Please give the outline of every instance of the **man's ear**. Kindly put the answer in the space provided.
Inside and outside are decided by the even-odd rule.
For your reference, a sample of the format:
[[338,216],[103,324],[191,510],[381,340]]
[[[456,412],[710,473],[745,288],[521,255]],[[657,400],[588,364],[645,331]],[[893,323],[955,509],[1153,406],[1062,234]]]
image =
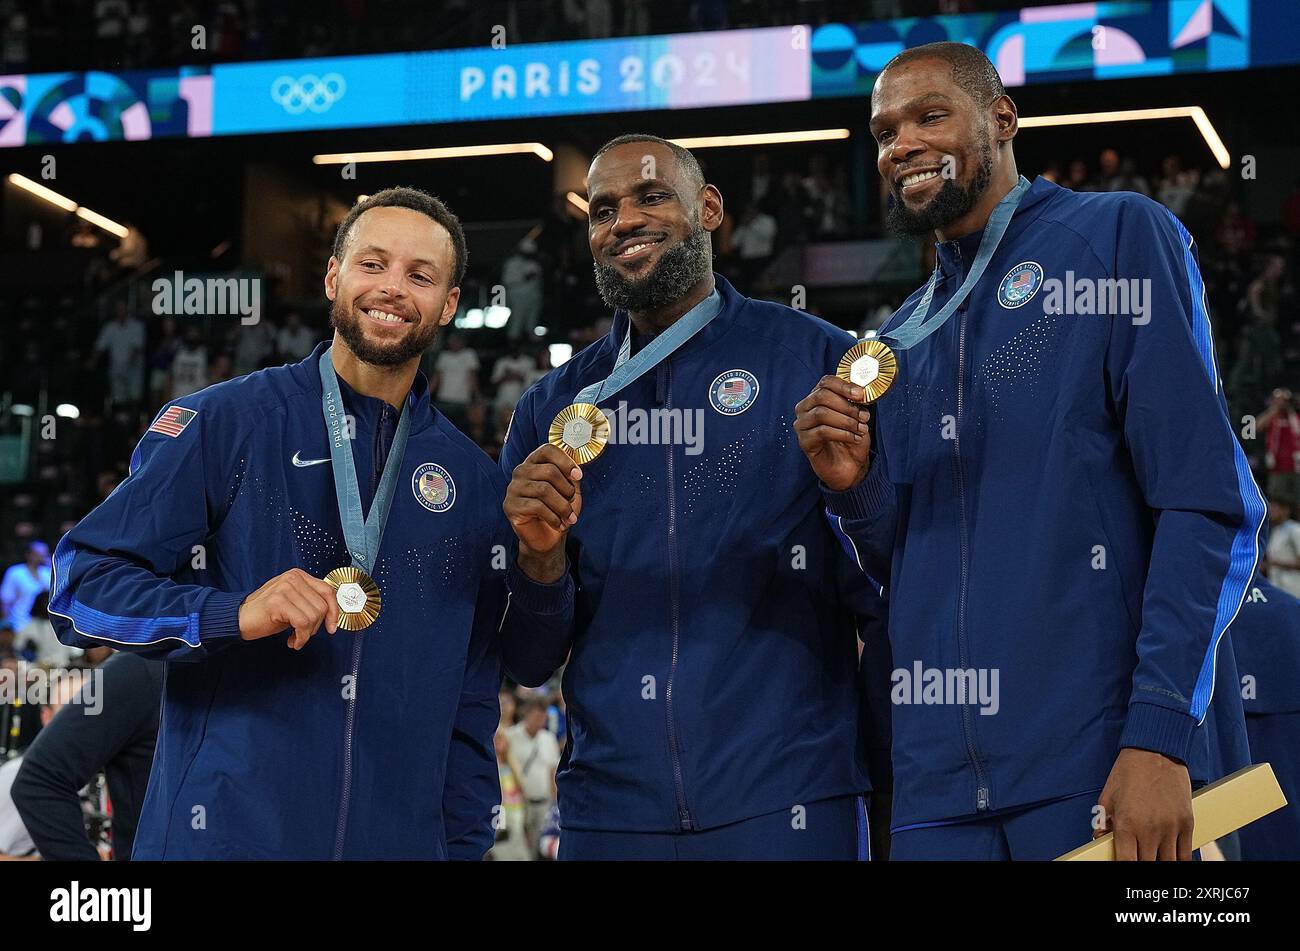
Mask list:
[[331,256],[328,263],[327,270],[324,280],[324,287],[327,298],[332,302],[336,300],[337,294],[337,286],[340,264],[337,258]]
[[451,321],[457,310],[461,289],[459,286],[451,289],[448,295],[445,303],[443,312],[439,319],[439,326],[445,326]]
[[701,208],[700,219],[701,225],[707,232],[712,232],[720,226],[723,220],[724,212],[724,206],[723,199],[717,187],[711,184],[707,184],[702,187],[700,196]]
[[1008,95],[1004,94],[993,101],[990,107],[996,130],[996,141],[1000,143],[1009,142],[1015,137],[1018,131],[1018,110],[1013,100]]

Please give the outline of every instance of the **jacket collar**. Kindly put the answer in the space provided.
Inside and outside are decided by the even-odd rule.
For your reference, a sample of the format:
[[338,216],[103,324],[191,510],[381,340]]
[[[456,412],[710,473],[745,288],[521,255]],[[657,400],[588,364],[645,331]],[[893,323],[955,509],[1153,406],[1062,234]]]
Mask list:
[[[941,276],[963,275],[968,271],[978,252],[986,228],[947,242],[936,242],[936,257]],[[1004,245],[1015,238],[1028,224],[1038,217],[1047,201],[1064,189],[1039,175],[1024,195],[1016,209],[1003,240]]]
[[[427,377],[418,370],[406,400],[411,413],[411,432],[415,433],[433,424],[436,409],[431,405]],[[323,397],[323,383],[320,377],[319,362],[321,356],[332,342],[327,340],[318,344],[307,358],[291,367],[307,389],[319,397]],[[357,393],[343,378],[339,377],[340,388],[346,403],[355,412],[363,412],[367,419],[377,415],[379,399]],[[373,404],[373,411],[366,410]]]

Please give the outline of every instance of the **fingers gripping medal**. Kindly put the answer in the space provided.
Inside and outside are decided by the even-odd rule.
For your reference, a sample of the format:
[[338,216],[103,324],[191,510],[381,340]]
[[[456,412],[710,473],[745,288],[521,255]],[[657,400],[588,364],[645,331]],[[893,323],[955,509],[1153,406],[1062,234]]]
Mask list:
[[558,414],[550,426],[548,440],[579,465],[584,465],[598,457],[606,446],[610,435],[610,423],[604,413],[595,404],[578,402],[570,405]]
[[382,601],[380,592],[376,584],[367,573],[353,566],[335,568],[322,579],[334,588],[336,600],[340,609],[338,628],[349,631],[357,631],[370,626],[379,616]]
[[842,358],[837,369],[837,377],[865,390],[865,403],[875,402],[888,392],[897,376],[898,367],[896,357],[892,350],[877,338],[870,338],[857,342]]

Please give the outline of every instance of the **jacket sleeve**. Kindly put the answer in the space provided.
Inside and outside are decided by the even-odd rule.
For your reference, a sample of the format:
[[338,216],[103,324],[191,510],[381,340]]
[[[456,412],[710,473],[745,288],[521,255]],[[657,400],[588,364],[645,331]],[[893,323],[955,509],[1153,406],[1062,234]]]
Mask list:
[[88,672],[91,677],[102,676],[98,697],[88,684],[74,701],[67,703],[40,733],[27,752],[12,790],[12,798],[41,856],[46,861],[99,861],[99,855],[88,839],[78,793],[102,768],[132,744],[157,730],[162,696],[162,677],[148,669],[151,662],[125,653],[111,656],[99,669]]
[[873,447],[871,462],[866,477],[855,487],[843,492],[836,492],[822,485],[826,516],[847,555],[872,582],[878,594],[884,595],[889,584],[897,524],[897,504],[894,486],[890,481],[884,454]]
[[1120,746],[1154,750],[1186,763],[1195,727],[1205,720],[1215,685],[1216,653],[1247,592],[1258,555],[1258,535],[1266,510],[1229,420],[1216,361],[1205,293],[1191,236],[1171,213],[1148,199],[1125,202],[1120,213],[1112,277],[1146,284],[1147,310],[1130,306],[1130,316],[1112,316],[1106,370],[1107,382],[1141,492],[1154,517],[1154,536],[1143,596],[1142,614],[1128,715]]
[[130,473],[114,492],[61,539],[55,550],[49,611],[57,635],[63,644],[83,648],[105,645],[168,659],[196,660],[205,656],[210,648],[239,641],[238,610],[248,592],[225,592],[212,587],[172,580],[181,570],[188,570],[196,548],[216,529],[230,484],[230,460],[238,454],[211,434],[213,408],[203,406],[176,436],[147,430],[133,453]]
[[[871,590],[858,600],[865,602],[855,608],[859,638],[863,645],[859,666],[861,732],[872,791],[881,794],[892,793],[893,783],[891,752],[892,713],[890,695],[892,671],[892,652],[888,634],[888,614],[886,601]],[[861,582],[866,583],[867,579],[858,576]]]
[[[527,687],[541,686],[564,663],[575,636],[575,610],[576,588],[571,557],[564,575],[555,583],[545,584],[530,579],[518,566],[518,542],[512,531],[506,575],[508,594],[507,605],[500,630],[505,669],[513,679]],[[535,388],[524,394],[516,408],[499,461],[507,479],[511,478],[514,468],[542,443],[533,414]]]
[[[501,656],[497,630],[505,599],[503,572],[495,567],[485,574],[481,583],[460,698],[451,738],[443,797],[443,816],[449,860],[482,860],[494,841],[493,817],[502,805],[494,740],[500,717],[499,694],[502,678]],[[499,543],[504,542],[504,532],[496,535]]]
[[860,736],[873,792],[887,793],[892,789],[890,684],[892,668],[887,621],[887,603],[880,593],[880,587],[861,569],[853,543],[838,529],[836,516],[828,514],[828,519],[836,538],[835,580],[839,601],[853,616],[857,639],[862,643],[858,673]]

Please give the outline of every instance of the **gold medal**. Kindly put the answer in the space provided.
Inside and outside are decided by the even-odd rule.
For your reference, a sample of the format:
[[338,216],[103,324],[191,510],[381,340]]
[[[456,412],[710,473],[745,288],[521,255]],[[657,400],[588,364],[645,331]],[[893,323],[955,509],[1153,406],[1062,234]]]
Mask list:
[[610,426],[608,419],[600,409],[591,403],[574,403],[562,410],[554,419],[549,429],[549,442],[558,448],[579,465],[583,465],[598,457],[609,440]]
[[892,350],[877,338],[868,338],[857,343],[843,356],[838,366],[836,375],[841,379],[863,388],[866,394],[865,402],[870,403],[880,399],[890,389],[897,375],[897,360]]
[[381,591],[367,573],[356,567],[349,566],[335,569],[328,573],[323,580],[335,589],[335,595],[340,611],[338,628],[349,631],[358,631],[371,625],[381,613]]

